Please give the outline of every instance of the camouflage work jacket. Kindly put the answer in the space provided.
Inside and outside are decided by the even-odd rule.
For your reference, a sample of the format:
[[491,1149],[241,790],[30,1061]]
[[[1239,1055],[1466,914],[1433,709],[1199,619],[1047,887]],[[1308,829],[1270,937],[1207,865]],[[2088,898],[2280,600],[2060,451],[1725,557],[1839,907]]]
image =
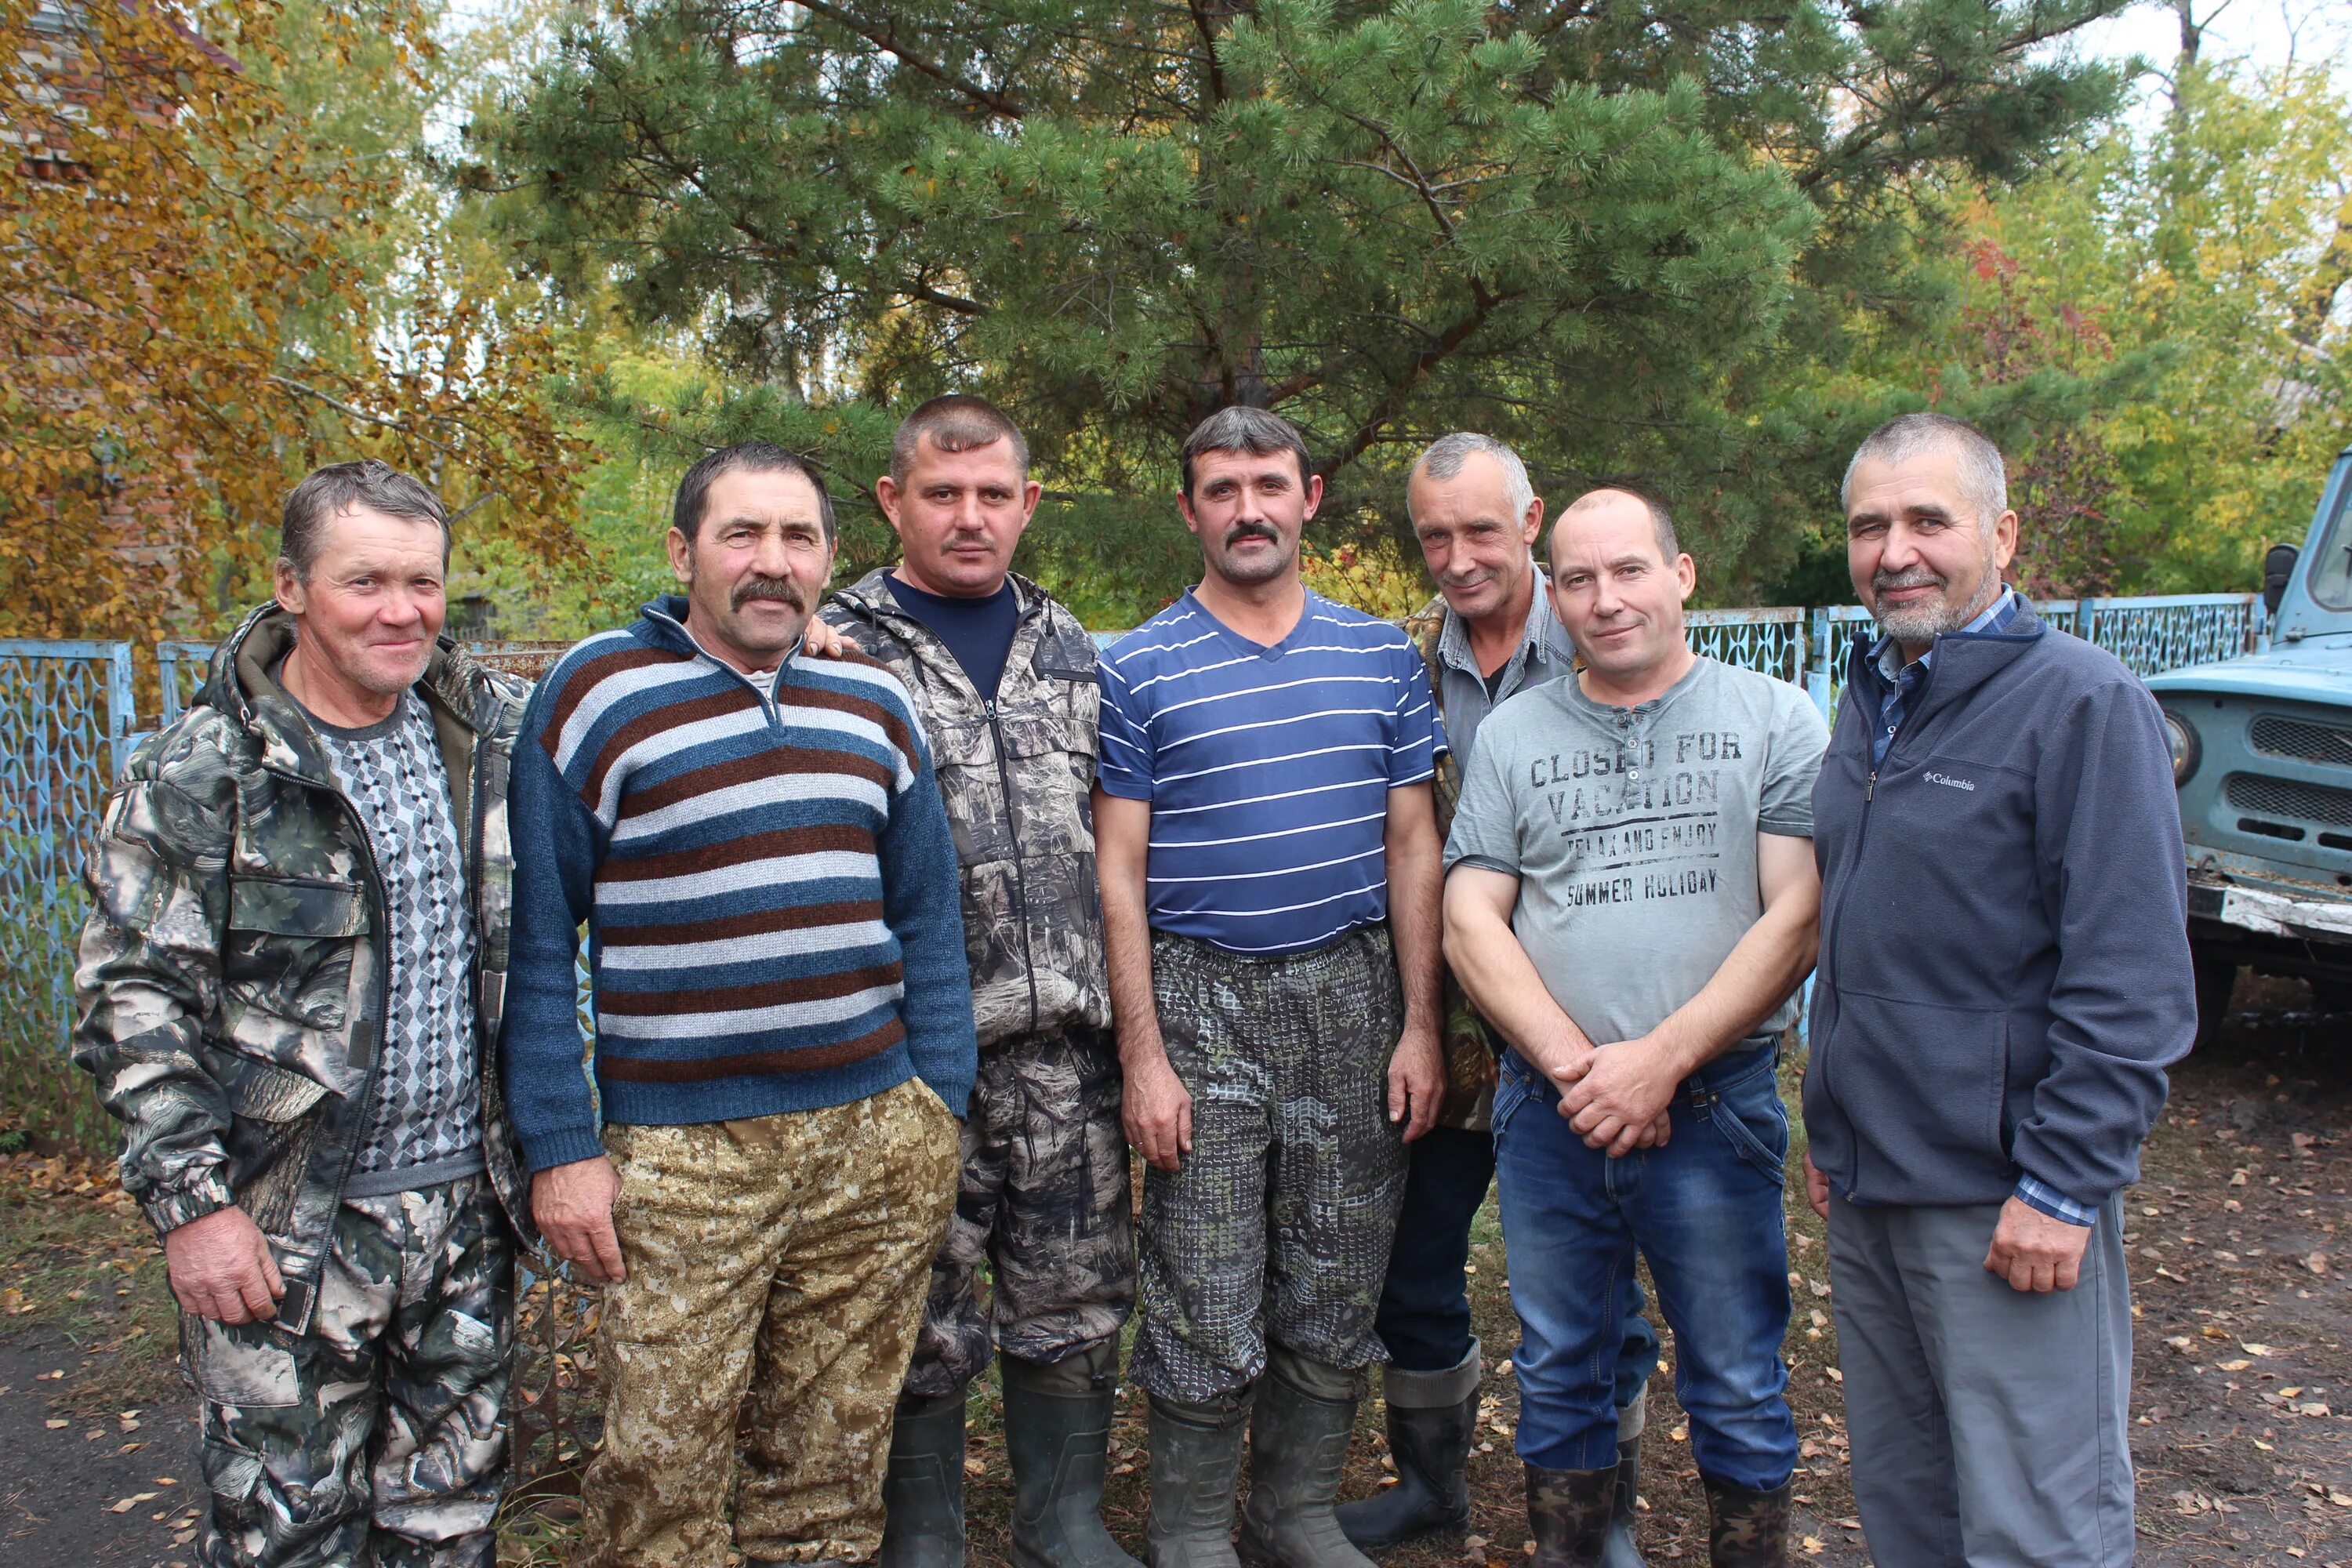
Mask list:
[[889,668],[912,693],[925,726],[960,862],[961,901],[980,1048],[1024,1035],[1075,1027],[1108,1028],[1110,1016],[1090,797],[1098,751],[1096,644],[1072,614],[1028,579],[1013,576],[1019,617],[999,690],[981,695],[945,643],[898,605],[886,571],[878,570],[828,598],[820,614],[864,651]]
[[[339,786],[311,726],[270,673],[294,642],[292,619],[270,605],[252,614],[217,653],[199,702],[135,750],[110,801],[86,870],[94,905],[80,940],[75,1061],[95,1077],[105,1107],[127,1125],[121,1176],[161,1233],[235,1203],[268,1235],[287,1289],[277,1321],[296,1333],[307,1331],[346,1180],[367,1129],[389,999],[388,921],[369,833]],[[474,987],[481,1065],[483,1150],[491,1180],[520,1235],[532,1236],[495,1057],[510,927],[511,863],[506,808],[508,767],[526,690],[515,679],[483,669],[445,639],[420,685],[442,749],[478,934]]]
[[[1490,1131],[1502,1042],[1472,1005],[1449,968],[1442,978],[1443,1044],[1447,1083],[1437,1124],[1469,1131]],[[1432,690],[1441,700],[1445,686],[1439,653],[1447,608],[1442,596],[1402,622],[1402,628],[1424,660]],[[1441,844],[1449,837],[1460,795],[1462,755],[1451,749],[1437,759],[1432,786],[1437,830]]]

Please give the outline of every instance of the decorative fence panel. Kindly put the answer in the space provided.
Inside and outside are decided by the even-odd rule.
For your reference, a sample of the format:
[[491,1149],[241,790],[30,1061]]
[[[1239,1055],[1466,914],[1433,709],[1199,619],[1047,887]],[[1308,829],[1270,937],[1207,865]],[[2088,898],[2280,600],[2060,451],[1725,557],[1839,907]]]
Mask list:
[[[2137,674],[2144,677],[2189,665],[2216,661],[2254,651],[2263,642],[2265,612],[2259,595],[2239,594],[2036,601],[2035,612],[2051,625],[2107,649]],[[1870,613],[1858,605],[1816,607],[1811,613],[1812,663],[1805,683],[1824,716],[1832,716],[1846,680],[1850,647],[1854,637],[1875,636]]]
[[1808,611],[1799,607],[1691,611],[1685,616],[1694,648],[1727,664],[1769,675],[1793,684],[1803,684],[1808,660]]
[[103,1143],[110,1123],[65,1056],[73,1023],[72,972],[87,901],[79,881],[85,852],[107,792],[122,761],[133,722],[132,647],[120,642],[0,641],[0,1108],[87,1144]]

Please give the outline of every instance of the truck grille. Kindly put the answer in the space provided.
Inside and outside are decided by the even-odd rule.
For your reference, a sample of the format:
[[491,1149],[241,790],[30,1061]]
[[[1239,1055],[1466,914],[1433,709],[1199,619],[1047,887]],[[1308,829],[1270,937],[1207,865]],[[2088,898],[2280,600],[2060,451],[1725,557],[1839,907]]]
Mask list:
[[2284,818],[2341,827],[2352,826],[2352,790],[2235,773],[2227,779],[2223,796],[2231,807],[2270,818]]
[[2250,730],[2253,748],[2273,755],[2352,767],[2352,728],[2292,719],[2275,714],[2256,715]]

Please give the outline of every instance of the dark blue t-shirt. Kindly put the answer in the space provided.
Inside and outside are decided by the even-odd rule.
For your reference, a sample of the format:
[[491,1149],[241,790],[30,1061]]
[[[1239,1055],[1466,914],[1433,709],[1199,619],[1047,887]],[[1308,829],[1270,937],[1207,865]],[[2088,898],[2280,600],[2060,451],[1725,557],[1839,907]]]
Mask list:
[[1009,578],[993,595],[978,599],[945,597],[922,590],[893,573],[887,586],[902,610],[925,625],[950,649],[983,700],[992,700],[1000,685],[1018,619],[1018,605]]

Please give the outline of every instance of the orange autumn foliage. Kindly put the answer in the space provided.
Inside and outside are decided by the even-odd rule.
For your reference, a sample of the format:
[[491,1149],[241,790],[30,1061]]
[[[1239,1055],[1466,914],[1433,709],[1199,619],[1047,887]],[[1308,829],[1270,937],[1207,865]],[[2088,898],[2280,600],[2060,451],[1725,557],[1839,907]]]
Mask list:
[[[552,568],[578,565],[583,549],[571,529],[581,444],[558,423],[541,390],[562,366],[550,326],[504,278],[487,289],[420,258],[392,289],[360,259],[398,195],[398,171],[368,170],[316,145],[268,82],[282,63],[269,0],[209,7],[133,0],[0,0],[0,636],[147,637],[216,620],[229,593],[258,584],[274,554],[278,507],[289,480],[318,462],[379,455],[432,483],[473,533],[488,525]],[[408,16],[401,47],[429,50],[421,14]]]

